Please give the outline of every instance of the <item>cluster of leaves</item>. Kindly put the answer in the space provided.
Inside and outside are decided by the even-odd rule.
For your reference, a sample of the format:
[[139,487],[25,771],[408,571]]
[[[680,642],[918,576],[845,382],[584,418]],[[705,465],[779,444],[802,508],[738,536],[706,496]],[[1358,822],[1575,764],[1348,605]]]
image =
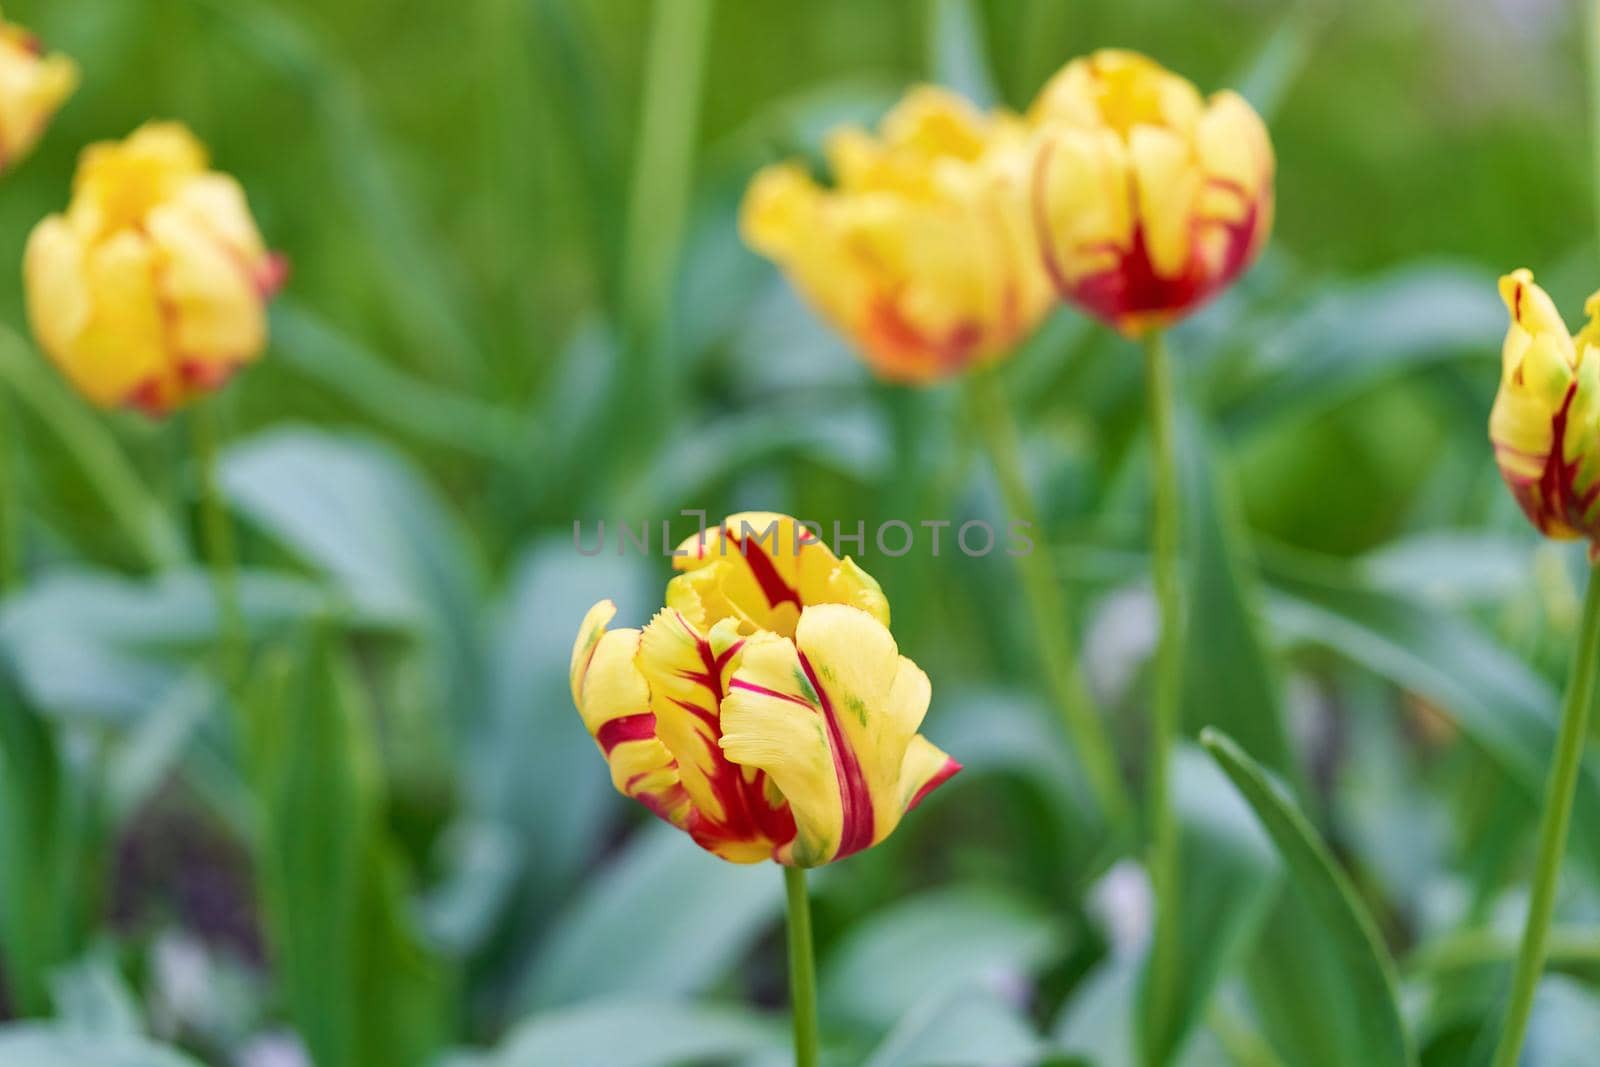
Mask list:
[[[7,1013],[0,1063],[172,1067],[303,1047],[319,1067],[663,1067],[786,1061],[778,874],[722,864],[618,801],[566,695],[566,655],[583,609],[607,595],[636,623],[654,606],[665,560],[573,551],[570,526],[769,506],[820,519],[984,518],[1002,524],[997,495],[966,431],[959,386],[915,392],[876,387],[732,232],[740,182],[773,151],[811,153],[832,122],[870,119],[915,72],[985,98],[1025,99],[1056,61],[1125,33],[1164,58],[1215,12],[1068,27],[1053,4],[822,4],[796,22],[825,42],[836,79],[772,101],[720,91],[726,41],[810,53],[810,41],[735,3],[661,2],[643,33],[600,34],[632,5],[490,0],[395,31],[396,67],[362,67],[329,42],[371,30],[367,5],[85,0],[13,11],[82,60],[90,78],[62,142],[119,134],[136,116],[182,109],[247,181],[270,234],[294,254],[299,279],[274,312],[272,357],[228,394],[237,433],[220,480],[243,537],[250,671],[231,691],[217,666],[215,601],[192,544],[193,477],[174,429],[90,416],[13,330],[0,328],[0,372],[16,422],[11,467],[28,502],[26,579],[0,605],[0,963]],[[1486,269],[1420,260],[1344,282],[1328,275],[1333,221],[1305,208],[1293,148],[1314,152],[1318,106],[1285,97],[1328,33],[1370,37],[1299,8],[1243,58],[1235,34],[1205,31],[1282,137],[1285,237],[1241,287],[1175,334],[1183,402],[1186,731],[1174,785],[1184,833],[1181,989],[1162,1006],[1140,996],[1150,906],[1138,867],[1114,859],[1039,689],[1006,558],[863,555],[894,601],[897,639],[935,678],[928,734],[968,766],[889,841],[815,878],[826,1052],[840,1066],[1456,1067],[1477,1062],[1503,986],[1535,798],[1555,733],[1554,678],[1574,622],[1573,555],[1539,550],[1499,488],[1482,436],[1503,316]],[[1146,587],[1147,481],[1137,361],[1123,343],[1063,312],[1005,370],[1092,677],[1137,779],[1154,621]],[[1529,1057],[1545,1067],[1586,1064],[1600,1027],[1599,851],[1580,833]],[[45,150],[0,211],[0,232],[20,235],[60,190],[71,159]],[[421,56],[481,44],[482,87],[413,105]],[[448,222],[420,209],[452,151],[472,162]],[[639,134],[607,70],[644,70]],[[371,102],[379,94],[425,150],[389,143]],[[295,166],[238,166],[263,128]],[[1577,825],[1600,818],[1600,776],[1586,768]],[[891,58],[864,80],[845,55],[852,40]]]

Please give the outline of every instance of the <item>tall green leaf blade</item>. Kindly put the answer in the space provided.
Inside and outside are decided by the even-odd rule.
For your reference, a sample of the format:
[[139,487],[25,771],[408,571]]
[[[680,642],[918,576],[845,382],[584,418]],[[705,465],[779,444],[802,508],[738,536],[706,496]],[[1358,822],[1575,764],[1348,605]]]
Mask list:
[[1192,734],[1209,725],[1237,738],[1276,773],[1295,779],[1297,769],[1283,722],[1276,667],[1261,636],[1258,606],[1260,590],[1229,471],[1198,420],[1189,416],[1180,422],[1183,543],[1187,564],[1186,639],[1183,651],[1183,720]]
[[14,1006],[26,1015],[38,1015],[48,1011],[50,973],[70,959],[82,934],[79,912],[83,879],[75,868],[85,822],[54,734],[48,723],[24,702],[11,679],[9,667],[0,662],[0,957],[3,961],[7,992]]
[[1176,751],[1173,768],[1173,801],[1180,818],[1182,889],[1180,906],[1177,997],[1167,1013],[1157,1018],[1147,994],[1141,999],[1140,1030],[1148,1063],[1178,1063],[1221,980],[1250,947],[1270,907],[1283,870],[1271,842],[1262,832],[1248,806],[1230,789],[1214,765],[1190,745]]
[[258,861],[277,965],[294,1021],[320,1067],[362,1067],[375,1062],[407,1067],[425,1064],[441,1043],[443,975],[417,942],[407,914],[398,863],[385,831],[383,783],[368,708],[326,633],[318,633],[297,661],[272,660],[249,708],[250,755],[261,819]]
[[[1400,1014],[1394,965],[1369,912],[1313,827],[1262,767],[1225,735],[1208,729],[1201,741],[1255,812],[1286,864],[1296,901],[1304,905],[1324,935],[1323,948],[1344,977],[1343,985],[1323,991],[1334,999],[1303,1004],[1342,1024],[1322,1028],[1322,1037],[1303,1033],[1290,1048],[1279,1048],[1295,1062],[1382,1067],[1411,1067],[1416,1061]],[[1277,943],[1266,941],[1263,952],[1297,955],[1311,947],[1302,942]]]
[[[1364,586],[1339,570],[1283,569],[1275,576],[1272,615],[1281,635],[1293,643],[1329,648],[1379,676],[1426,697],[1473,741],[1529,799],[1539,799],[1557,729],[1558,696],[1548,683],[1471,623],[1413,597],[1386,593]],[[1592,758],[1585,761],[1574,806],[1579,825],[1600,825],[1600,770]],[[1573,839],[1573,850],[1600,871],[1600,840],[1579,833]]]

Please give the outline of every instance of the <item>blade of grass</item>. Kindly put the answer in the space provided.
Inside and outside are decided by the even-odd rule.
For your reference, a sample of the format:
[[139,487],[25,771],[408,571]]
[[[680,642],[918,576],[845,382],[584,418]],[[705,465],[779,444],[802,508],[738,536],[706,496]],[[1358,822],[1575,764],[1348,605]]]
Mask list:
[[680,388],[671,372],[665,328],[677,263],[684,235],[694,173],[702,88],[711,26],[712,0],[656,0],[643,87],[641,119],[629,195],[622,270],[621,307],[626,353],[632,372],[623,376],[621,425],[637,427],[631,436],[639,446],[649,446],[659,428],[672,425],[672,414],[679,405]]
[[47,369],[33,349],[18,333],[0,325],[0,381],[56,435],[68,453],[72,455],[105,504],[152,569],[169,569],[188,559],[187,549],[168,512],[144,484],[105,425]]

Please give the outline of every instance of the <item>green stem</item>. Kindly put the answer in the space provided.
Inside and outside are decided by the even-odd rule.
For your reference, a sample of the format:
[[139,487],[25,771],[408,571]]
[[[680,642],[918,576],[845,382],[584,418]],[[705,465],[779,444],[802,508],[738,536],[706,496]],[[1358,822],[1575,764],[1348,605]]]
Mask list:
[[1567,843],[1572,809],[1595,691],[1597,666],[1600,662],[1600,574],[1591,568],[1578,643],[1573,656],[1553,763],[1547,783],[1539,832],[1537,862],[1530,901],[1514,973],[1511,995],[1501,1036],[1492,1067],[1515,1067],[1520,1056],[1536,991],[1546,959],[1560,867]]
[[[1114,831],[1122,830],[1131,808],[1114,751],[1078,665],[1076,644],[1068,616],[1062,582],[1048,544],[1014,557],[1036,636],[1036,647],[1052,696],[1102,811]],[[973,412],[994,467],[1008,514],[1042,538],[1043,530],[1023,469],[1020,438],[1007,398],[994,370],[980,370],[969,375]]]
[[816,1067],[818,1060],[818,1022],[816,981],[810,907],[804,868],[784,866],[784,873],[788,913],[788,943],[791,999],[794,1027],[795,1067]]
[[213,401],[201,401],[191,413],[192,444],[197,473],[202,538],[205,556],[216,594],[218,617],[218,646],[224,684],[231,688],[243,663],[246,638],[246,629],[239,598],[237,553],[231,524],[217,481],[217,473],[220,431]]
[[1145,340],[1146,382],[1153,468],[1154,506],[1153,580],[1160,618],[1160,634],[1156,654],[1156,680],[1149,761],[1150,874],[1157,907],[1156,931],[1153,939],[1149,983],[1153,1018],[1166,1019],[1177,979],[1181,879],[1177,817],[1171,801],[1170,769],[1173,751],[1181,731],[1183,611],[1179,572],[1179,491],[1175,447],[1173,387],[1170,357],[1163,332],[1153,331]]

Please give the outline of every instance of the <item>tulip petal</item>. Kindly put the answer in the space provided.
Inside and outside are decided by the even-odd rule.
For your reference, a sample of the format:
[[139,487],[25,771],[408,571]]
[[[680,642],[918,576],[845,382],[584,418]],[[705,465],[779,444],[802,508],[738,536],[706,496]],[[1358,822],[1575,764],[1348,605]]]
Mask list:
[[616,609],[611,601],[602,601],[587,613],[574,646],[571,669],[571,681],[575,702],[585,725],[607,761],[616,790],[640,802],[660,818],[682,828],[690,819],[690,801],[671,751],[658,739],[648,683],[635,665],[641,639],[639,629],[605,630]]
[[827,604],[805,609],[792,642],[767,633],[749,639],[723,705],[723,749],[734,762],[766,771],[793,809],[798,835],[779,860],[799,866],[813,866],[839,859],[878,842],[892,832],[906,808],[937,775],[942,764],[931,765],[928,750],[918,746],[915,760],[906,760],[929,701],[928,679],[911,661],[900,656],[891,634],[877,619],[854,607]]
[[734,765],[720,747],[722,704],[744,643],[734,619],[724,619],[705,636],[680,613],[670,608],[658,614],[644,630],[636,663],[648,684],[657,735],[676,759],[682,781],[695,807],[687,828],[700,845],[733,862],[752,862],[772,858],[778,848],[789,843],[795,832],[793,818],[780,798],[769,794],[765,772]]
[[888,625],[889,607],[877,582],[847,558],[841,561],[813,532],[786,515],[752,512],[730,516],[724,523],[684,540],[673,562],[683,572],[669,584],[667,602],[701,630],[725,616],[739,619],[745,634],[764,629],[783,636],[792,636],[804,605],[839,602],[856,606]]

